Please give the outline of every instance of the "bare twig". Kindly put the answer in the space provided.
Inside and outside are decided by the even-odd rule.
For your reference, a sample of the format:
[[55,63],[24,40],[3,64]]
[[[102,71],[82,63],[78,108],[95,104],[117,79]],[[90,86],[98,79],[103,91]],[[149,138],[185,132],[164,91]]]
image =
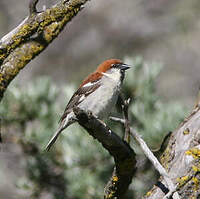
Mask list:
[[107,184],[104,190],[104,199],[118,198],[122,198],[126,191],[127,191],[128,187],[132,180],[133,175],[135,171],[135,165],[136,161],[135,158],[135,154],[131,147],[125,142],[116,134],[104,123],[91,114],[89,114],[79,108],[75,108],[74,111],[80,125],[84,127],[91,136],[99,141],[108,152],[113,156],[115,163],[115,168],[111,178]]
[[[164,179],[166,183],[168,188],[169,188],[169,192],[164,198],[166,199],[170,197],[173,193],[173,197],[174,199],[178,199],[180,198],[177,192],[174,191],[176,191],[176,187],[170,178],[168,174],[164,168],[153,154],[139,134],[132,128],[130,128],[131,136],[133,136],[134,140],[135,138],[137,142],[140,146],[146,156],[152,163],[156,169]],[[118,118],[114,117],[109,117],[114,121],[119,122],[123,124],[125,124],[125,120],[123,119]]]
[[130,124],[128,116],[128,107],[130,102],[130,98],[126,100],[125,99],[123,105],[122,103],[122,108],[124,116],[125,122],[124,124],[125,128],[124,140],[129,144],[130,142]]
[[30,0],[29,5],[29,11],[30,15],[37,13],[37,11],[36,6],[39,0]]

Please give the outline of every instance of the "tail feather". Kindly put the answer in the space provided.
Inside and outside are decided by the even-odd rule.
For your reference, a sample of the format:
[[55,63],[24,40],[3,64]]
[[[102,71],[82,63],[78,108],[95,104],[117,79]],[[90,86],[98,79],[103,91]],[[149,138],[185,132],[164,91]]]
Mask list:
[[51,147],[56,141],[59,135],[64,129],[63,128],[59,128],[54,134],[53,136],[50,140],[45,148],[46,151],[49,151]]
[[56,141],[61,132],[66,128],[72,124],[76,121],[73,116],[73,111],[71,115],[70,113],[66,118],[61,121],[60,126],[56,132],[55,132],[53,136],[48,143],[45,149],[47,151],[49,151],[51,147]]

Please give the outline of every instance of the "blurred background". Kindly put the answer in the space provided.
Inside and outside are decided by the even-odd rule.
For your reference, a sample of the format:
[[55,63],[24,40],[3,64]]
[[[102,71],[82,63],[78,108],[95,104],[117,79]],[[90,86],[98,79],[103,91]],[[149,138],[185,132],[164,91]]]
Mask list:
[[[169,131],[173,131],[187,114],[192,110],[199,91],[200,81],[199,77],[200,71],[199,65],[200,61],[199,37],[200,33],[200,2],[196,0],[126,0],[126,2],[117,0],[105,0],[97,1],[93,0],[88,2],[83,10],[66,27],[61,34],[48,48],[25,67],[11,84],[5,96],[0,108],[2,119],[1,123],[4,142],[0,154],[0,175],[2,180],[0,184],[0,198],[14,199],[23,198],[59,199],[66,198],[102,198],[103,188],[110,176],[113,168],[113,161],[104,149],[82,129],[75,125],[68,130],[49,153],[44,153],[43,149],[49,138],[57,126],[57,122],[74,90],[77,88],[78,84],[88,73],[92,72],[99,63],[108,58],[119,58],[135,66],[128,74],[123,88],[125,96],[133,98],[130,108],[130,116],[135,128],[139,131],[152,149],[158,149],[164,137]],[[28,14],[28,0],[0,0],[0,37],[2,37],[19,24]],[[137,152],[139,168],[134,179],[126,198],[140,198],[155,182],[158,176],[135,143],[133,141],[132,146]],[[38,11],[42,10],[44,6],[49,7],[59,0],[39,0]],[[108,121],[109,125],[122,136],[123,127],[118,124]],[[113,111],[114,115],[121,115]],[[159,156],[159,151],[155,154]]]

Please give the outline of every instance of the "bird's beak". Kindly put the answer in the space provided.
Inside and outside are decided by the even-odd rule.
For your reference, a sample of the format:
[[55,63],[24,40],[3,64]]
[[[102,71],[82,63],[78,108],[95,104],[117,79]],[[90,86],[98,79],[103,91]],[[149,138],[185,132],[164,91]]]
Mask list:
[[122,65],[121,63],[119,67],[120,69],[121,70],[126,70],[130,68],[130,65],[129,65],[122,63]]

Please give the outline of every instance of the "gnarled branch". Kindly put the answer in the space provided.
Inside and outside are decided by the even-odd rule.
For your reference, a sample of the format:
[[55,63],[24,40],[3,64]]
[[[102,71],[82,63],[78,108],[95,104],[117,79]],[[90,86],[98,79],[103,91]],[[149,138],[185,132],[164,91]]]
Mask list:
[[122,198],[122,197],[127,190],[130,183],[131,183],[133,175],[135,171],[135,165],[136,161],[135,158],[135,154],[131,147],[117,135],[102,122],[91,114],[88,114],[84,111],[78,108],[74,108],[74,112],[78,120],[78,123],[85,128],[90,135],[94,138],[98,140],[109,153],[113,156],[115,163],[115,167],[113,172],[112,177],[107,184],[104,191],[104,198],[108,199],[115,198]]
[[[200,108],[198,105],[188,118],[185,119],[185,120],[176,131],[173,132],[171,136],[167,147],[164,153],[161,157],[161,162],[162,164],[168,172],[169,177],[173,180],[174,184],[176,184],[178,192],[181,198],[185,199],[192,198],[199,198],[200,194],[199,186],[200,178]],[[152,199],[163,198],[165,194],[162,190],[159,185],[161,184],[165,184],[163,178],[160,178],[159,183],[155,186],[146,194],[145,199]]]
[[33,3],[29,5],[30,15],[23,20],[16,28],[6,35],[0,40],[0,100],[1,100],[5,91],[9,84],[15,77],[19,72],[29,62],[37,55],[43,51],[58,35],[62,31],[65,26],[83,7],[83,5],[89,0],[61,0],[60,2],[48,9],[39,13],[37,13],[35,8],[37,1],[32,1]]

